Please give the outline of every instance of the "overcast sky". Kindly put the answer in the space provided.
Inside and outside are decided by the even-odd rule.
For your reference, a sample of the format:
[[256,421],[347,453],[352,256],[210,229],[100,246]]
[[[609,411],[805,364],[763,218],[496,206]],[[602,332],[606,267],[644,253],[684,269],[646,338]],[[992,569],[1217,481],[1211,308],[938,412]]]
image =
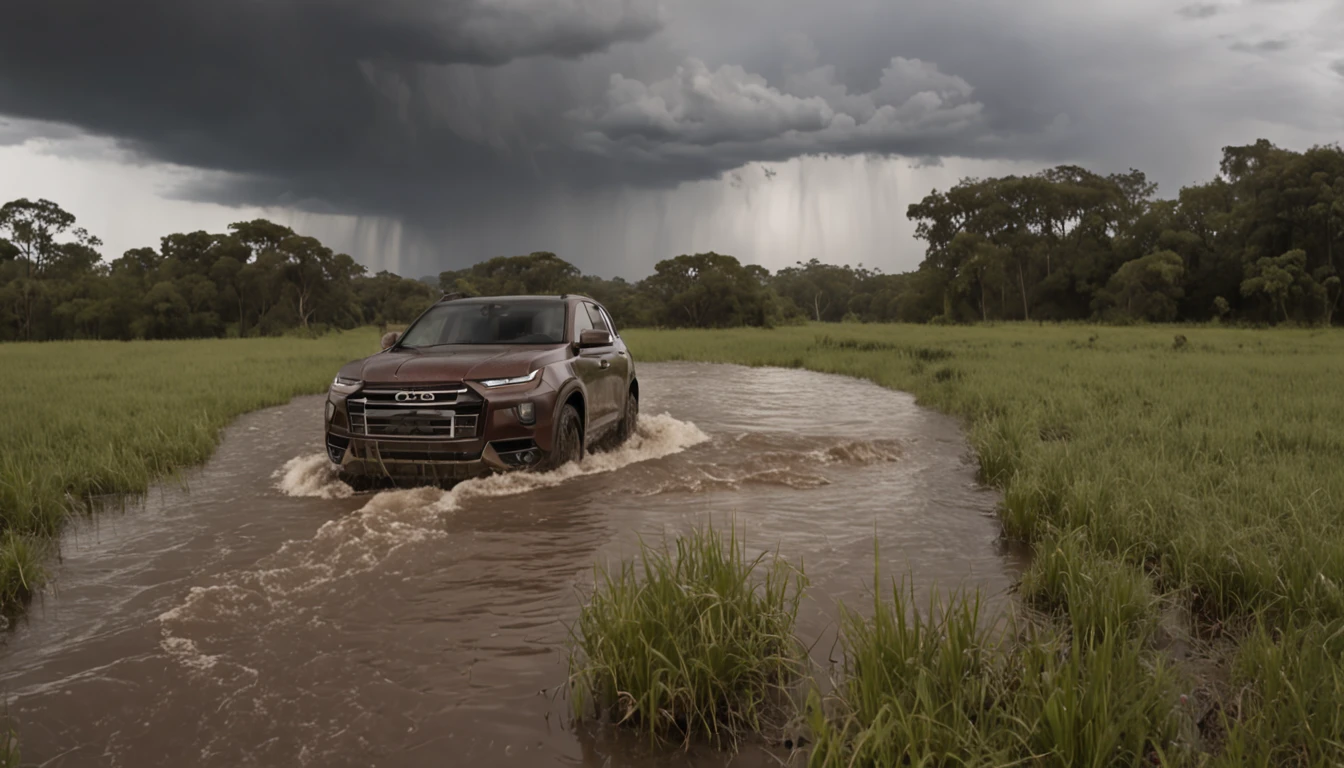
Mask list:
[[775,269],[809,257],[899,271],[917,267],[923,251],[903,213],[907,205],[964,177],[1024,173],[1068,161],[1102,172],[1144,169],[1166,195],[1214,175],[1222,146],[1264,138],[1295,149],[1344,139],[1344,0],[1235,0],[1188,3],[1152,0],[314,0],[46,0],[13,4],[0,28],[0,199],[48,197],[66,207],[116,255],[175,231],[220,230],[231,221],[265,215],[322,238],[367,265],[417,277],[499,255],[551,249],[589,272],[638,278],[677,253],[716,250]]

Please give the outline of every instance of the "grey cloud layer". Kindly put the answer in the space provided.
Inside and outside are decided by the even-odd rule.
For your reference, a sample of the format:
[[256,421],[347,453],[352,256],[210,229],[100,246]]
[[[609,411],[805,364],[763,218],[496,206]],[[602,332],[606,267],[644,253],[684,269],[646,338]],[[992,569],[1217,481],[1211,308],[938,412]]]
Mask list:
[[1177,10],[1178,14],[1189,19],[1203,19],[1212,17],[1216,15],[1221,11],[1220,6],[1213,4],[1192,4],[1181,7]]
[[531,140],[529,103],[544,103],[559,74],[531,65],[535,88],[512,100],[491,100],[497,84],[508,85],[491,73],[519,63],[570,61],[655,34],[662,22],[653,0],[377,0],[124,0],[53,0],[15,5],[0,26],[0,114],[66,123],[119,139],[150,158],[239,175],[236,186],[217,180],[199,189],[222,195],[261,196],[251,202],[320,199],[350,210],[386,200],[385,213],[398,213],[400,181],[415,195],[447,173],[461,179],[517,179],[526,164],[499,161],[510,145]]
[[[893,152],[902,154],[996,156],[1019,151],[1007,135],[992,136],[994,109],[975,99],[971,82],[928,59],[902,58],[895,39],[873,67],[789,66],[767,77],[731,61],[736,51],[662,33],[668,12],[648,0],[190,0],[53,0],[17,5],[0,29],[0,114],[67,123],[116,138],[149,158],[220,172],[194,183],[184,194],[228,202],[293,205],[314,210],[419,216],[484,201],[545,198],[559,188],[598,188],[618,184],[663,186],[708,177],[750,160],[778,160],[809,153]],[[716,7],[676,6],[711,21],[720,13],[769,13],[764,5],[728,0]]]
[[1239,41],[1235,42],[1230,46],[1232,50],[1251,53],[1272,53],[1286,50],[1291,47],[1291,42],[1284,39],[1269,39],[1252,43],[1245,41]]
[[674,162],[681,159],[718,156],[728,168],[752,159],[780,159],[803,154],[878,152],[904,154],[973,150],[974,140],[985,132],[984,105],[972,99],[973,88],[962,78],[941,72],[934,63],[896,57],[883,69],[877,85],[871,92],[853,93],[836,79],[834,67],[823,66],[790,77],[782,90],[738,66],[722,66],[713,70],[697,59],[689,60],[668,77],[648,84],[613,74],[603,107],[578,110],[570,115],[586,129],[581,138],[584,148],[594,154],[637,162]]
[[461,0],[444,3],[427,3],[422,0],[305,0],[305,9],[319,19],[334,17],[360,21],[365,34],[355,36],[355,41],[379,42],[366,53],[401,60],[440,63],[502,64],[520,57],[544,55],[573,58],[606,48],[616,42],[642,40],[662,27],[659,10],[652,0],[549,0],[543,4],[526,0]]
[[[624,187],[664,188],[719,175],[743,164],[821,154],[895,154],[926,167],[945,157],[1084,162],[1102,170],[1152,169],[1168,184],[1208,175],[1222,143],[1254,140],[1236,126],[1275,121],[1299,132],[1344,126],[1338,83],[1322,50],[1344,30],[1329,24],[1331,0],[1262,6],[1245,1],[1175,7],[1166,0],[1129,0],[1105,5],[1059,0],[674,0],[498,0],[44,0],[9,4],[0,28],[0,115],[23,120],[0,126],[0,144],[22,141],[38,125],[66,124],[116,139],[145,158],[203,170],[180,194],[198,199],[390,217],[428,234],[445,231],[475,243],[503,242],[482,221],[517,220],[519,229],[564,205],[582,219]],[[1260,57],[1230,52],[1237,40]],[[1304,79],[1308,67],[1330,82]]]

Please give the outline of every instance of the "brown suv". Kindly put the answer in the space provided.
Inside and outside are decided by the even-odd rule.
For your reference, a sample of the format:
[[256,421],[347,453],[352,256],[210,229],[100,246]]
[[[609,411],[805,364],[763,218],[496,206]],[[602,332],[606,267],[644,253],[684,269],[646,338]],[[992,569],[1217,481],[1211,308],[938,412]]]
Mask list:
[[422,314],[381,352],[341,367],[330,389],[326,410],[326,449],[345,483],[359,490],[387,484],[447,484],[492,472],[525,469],[550,469],[581,458],[587,448],[618,445],[633,433],[638,415],[639,390],[632,358],[604,307],[586,296],[566,295],[463,298],[445,297]]

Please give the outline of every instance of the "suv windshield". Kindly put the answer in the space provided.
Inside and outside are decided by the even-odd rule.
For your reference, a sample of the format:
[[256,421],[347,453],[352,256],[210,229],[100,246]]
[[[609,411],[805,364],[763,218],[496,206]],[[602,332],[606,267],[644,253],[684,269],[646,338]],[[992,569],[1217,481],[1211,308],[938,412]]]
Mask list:
[[530,301],[476,302],[448,302],[434,306],[405,332],[400,341],[400,346],[410,348],[463,344],[558,344],[564,341],[565,304],[557,300],[535,300]]

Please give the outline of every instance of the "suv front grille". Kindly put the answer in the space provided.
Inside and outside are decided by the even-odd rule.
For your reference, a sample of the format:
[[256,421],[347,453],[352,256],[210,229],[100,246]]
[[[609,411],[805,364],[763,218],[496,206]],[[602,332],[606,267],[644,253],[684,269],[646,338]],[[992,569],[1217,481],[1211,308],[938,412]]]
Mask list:
[[444,440],[476,438],[485,402],[462,384],[411,385],[400,388],[377,387],[359,391],[347,400],[351,432],[357,435],[403,439],[433,439]]

